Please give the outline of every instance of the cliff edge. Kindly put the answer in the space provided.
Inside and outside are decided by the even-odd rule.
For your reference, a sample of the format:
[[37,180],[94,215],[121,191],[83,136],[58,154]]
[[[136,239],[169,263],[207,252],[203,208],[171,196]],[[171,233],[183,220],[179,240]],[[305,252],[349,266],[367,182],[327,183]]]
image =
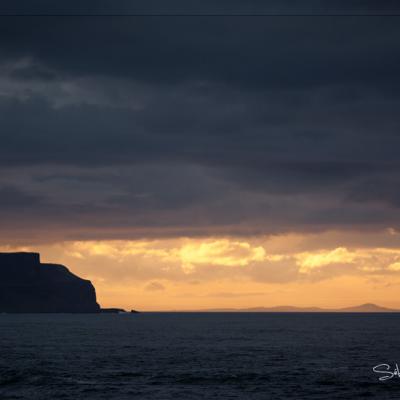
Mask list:
[[96,313],[101,310],[96,300],[95,288],[89,280],[85,280],[73,274],[64,266],[56,264],[46,264],[40,262],[40,255],[36,253],[0,253],[0,312],[13,313]]

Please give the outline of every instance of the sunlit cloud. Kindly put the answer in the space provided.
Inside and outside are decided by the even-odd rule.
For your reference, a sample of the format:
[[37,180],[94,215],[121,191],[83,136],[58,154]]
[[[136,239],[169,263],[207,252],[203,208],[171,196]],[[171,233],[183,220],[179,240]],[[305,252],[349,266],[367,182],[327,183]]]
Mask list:
[[350,263],[355,263],[357,256],[355,252],[348,251],[346,248],[340,247],[333,250],[318,252],[314,253],[308,252],[302,253],[295,255],[295,257],[299,266],[299,271],[303,273],[307,273],[311,272],[314,268],[320,268],[331,264]]
[[155,258],[162,262],[172,262],[179,263],[185,273],[193,272],[197,266],[208,265],[235,267],[243,267],[248,265],[252,262],[258,262],[263,261],[269,258],[278,260],[282,257],[278,255],[267,256],[265,250],[262,246],[252,246],[249,242],[224,239],[213,239],[203,240],[183,239],[181,240],[157,241],[98,241],[76,242],[69,243],[66,253],[71,256],[80,259],[84,259],[93,256],[100,256],[112,259],[118,262],[122,262],[130,257]]
[[350,250],[344,247],[339,247],[331,250],[312,252],[306,252],[295,255],[300,272],[308,274],[314,270],[333,265],[346,265],[351,266],[348,271],[355,270],[369,272],[374,272],[379,271],[383,273],[386,271],[400,271],[400,263],[395,260],[400,259],[400,249],[384,248],[378,248],[356,249]]
[[388,266],[388,270],[392,271],[396,271],[396,272],[400,271],[400,262],[396,262],[394,263],[393,263]]
[[185,271],[190,271],[194,270],[196,265],[203,264],[210,265],[235,267],[246,266],[251,262],[263,261],[265,258],[265,250],[262,246],[253,247],[247,242],[232,241],[227,239],[221,240],[198,242],[191,242],[182,246],[178,252],[178,256]]

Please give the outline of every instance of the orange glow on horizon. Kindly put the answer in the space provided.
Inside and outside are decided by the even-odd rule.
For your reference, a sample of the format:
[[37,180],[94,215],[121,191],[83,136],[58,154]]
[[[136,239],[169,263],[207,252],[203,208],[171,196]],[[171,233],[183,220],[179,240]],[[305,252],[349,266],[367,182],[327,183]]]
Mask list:
[[[268,237],[264,236],[243,238],[224,237],[139,240],[74,241],[34,246],[1,246],[0,251],[39,251],[43,261],[64,264],[73,272],[92,281],[97,289],[98,300],[103,307],[122,307],[127,309],[154,310],[181,310],[215,308],[242,308],[262,306],[266,307],[282,305],[315,306],[330,308],[350,306],[368,302],[372,302],[389,307],[400,308],[398,297],[398,286],[400,282],[400,249],[387,239],[393,236],[393,232],[386,231],[375,235],[356,233],[327,232],[319,235],[306,235],[294,234]],[[386,247],[381,244],[387,241]]]

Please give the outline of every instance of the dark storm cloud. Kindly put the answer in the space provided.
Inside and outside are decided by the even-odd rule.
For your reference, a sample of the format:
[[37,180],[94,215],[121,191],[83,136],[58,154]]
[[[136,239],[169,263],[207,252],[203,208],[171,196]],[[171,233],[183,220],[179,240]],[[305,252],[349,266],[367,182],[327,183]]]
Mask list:
[[[394,186],[400,179],[398,150],[400,146],[399,93],[400,29],[396,18],[371,17],[321,18],[49,18],[3,18],[0,27],[0,168],[5,171],[0,178],[0,184],[5,187],[4,204],[28,202],[40,220],[58,227],[101,229],[136,228],[178,228],[188,234],[210,226],[210,232],[276,232],[296,230],[398,225],[399,196]],[[357,10],[361,2],[336,2],[329,10]],[[363,4],[369,12],[379,3],[370,1]],[[313,10],[323,9],[322,2],[314,2]],[[15,185],[22,193],[9,191],[10,185]],[[41,202],[34,196],[44,196],[46,207]],[[105,10],[105,3],[95,10]]]
[[37,196],[24,192],[15,187],[8,185],[0,187],[0,207],[7,210],[8,212],[12,209],[20,210],[20,208],[30,207],[34,208],[42,203],[41,198]]
[[77,14],[144,13],[157,14],[212,13],[227,13],[231,14],[246,13],[287,13],[291,14],[306,13],[359,13],[380,13],[399,10],[398,1],[388,0],[384,2],[377,0],[338,0],[334,1],[318,0],[309,0],[298,5],[292,0],[267,1],[262,0],[170,0],[167,5],[161,0],[116,0],[112,2],[105,0],[98,0],[94,2],[84,2],[77,0],[71,0],[67,2],[56,2],[49,0],[38,0],[34,4],[28,0],[15,0],[11,1],[4,1],[0,9],[2,13],[9,14],[19,13],[26,14],[51,14],[55,13],[68,14],[73,13]]
[[372,88],[378,84],[389,83],[392,78],[397,76],[396,63],[398,59],[397,20],[385,18],[270,18],[260,19],[238,18],[107,18],[65,18],[45,18],[3,19],[0,29],[0,46],[5,57],[15,58],[29,56],[62,74],[75,75],[108,75],[128,78],[156,84],[174,84],[191,80],[203,80],[243,87],[277,89],[293,89],[325,84],[367,84]]
[[363,203],[368,202],[389,205],[396,208],[400,208],[400,175],[397,169],[396,173],[389,173],[384,176],[380,176],[379,174],[368,176],[361,180],[358,184],[354,186],[349,196],[349,200],[354,200]]

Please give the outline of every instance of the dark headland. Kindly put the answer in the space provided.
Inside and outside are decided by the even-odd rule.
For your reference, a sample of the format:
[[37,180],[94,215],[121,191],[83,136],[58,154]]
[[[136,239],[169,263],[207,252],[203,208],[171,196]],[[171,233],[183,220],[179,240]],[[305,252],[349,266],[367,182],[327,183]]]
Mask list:
[[22,253],[0,253],[0,313],[97,313],[101,311],[96,299],[95,288],[89,280],[85,280],[71,273],[64,265],[41,263],[39,253]]

